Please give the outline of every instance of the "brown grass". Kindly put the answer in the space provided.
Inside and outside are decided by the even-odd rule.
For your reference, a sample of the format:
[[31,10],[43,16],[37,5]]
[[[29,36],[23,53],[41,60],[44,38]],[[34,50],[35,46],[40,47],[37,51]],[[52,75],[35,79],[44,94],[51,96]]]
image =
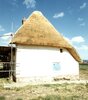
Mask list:
[[[80,85],[74,84],[53,84],[55,85],[45,84],[47,85],[27,86],[22,88],[8,89],[0,89],[0,97],[4,97],[5,99],[6,100],[19,100],[17,99],[22,100],[55,100],[53,99],[58,100],[57,98],[60,98],[60,100],[87,100],[88,96],[88,84],[84,85],[86,84],[78,84]],[[71,99],[72,98],[74,99]]]

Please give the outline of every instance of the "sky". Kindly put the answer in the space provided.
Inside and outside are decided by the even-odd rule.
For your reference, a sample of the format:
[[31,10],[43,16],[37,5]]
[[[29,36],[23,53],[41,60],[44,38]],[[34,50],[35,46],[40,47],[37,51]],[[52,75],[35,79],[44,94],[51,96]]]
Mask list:
[[[36,11],[41,11],[46,18],[50,21],[57,30],[57,31],[61,33],[67,41],[73,45],[79,54],[82,60],[83,59],[87,59],[88,61],[88,0],[0,0],[0,45],[8,45],[8,44],[11,39],[11,37],[5,35],[9,35],[16,32],[19,27],[21,26],[22,22],[22,18],[24,17],[28,18],[32,12],[38,10]],[[3,36],[4,35],[6,36]]]

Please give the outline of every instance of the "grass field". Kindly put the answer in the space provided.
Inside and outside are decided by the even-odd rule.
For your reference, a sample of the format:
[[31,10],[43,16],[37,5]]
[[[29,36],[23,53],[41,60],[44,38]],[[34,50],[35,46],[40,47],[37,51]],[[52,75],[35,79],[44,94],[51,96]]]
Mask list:
[[[11,89],[10,88],[6,89],[5,90],[2,86],[3,81],[4,82],[6,82],[4,83],[9,82],[4,79],[0,79],[0,85],[1,83],[0,92],[0,100],[88,100],[88,83],[84,84],[66,84],[68,83],[60,84],[53,84],[37,85],[29,85],[24,87]],[[88,80],[88,65],[80,65],[80,78],[86,80]]]
[[86,84],[68,84],[64,83],[66,84],[53,84],[55,85],[51,84],[53,85],[48,84],[44,85],[30,86],[31,85],[22,88],[6,89],[0,88],[0,100],[88,100],[88,83]]
[[88,64],[80,64],[80,79],[88,80]]

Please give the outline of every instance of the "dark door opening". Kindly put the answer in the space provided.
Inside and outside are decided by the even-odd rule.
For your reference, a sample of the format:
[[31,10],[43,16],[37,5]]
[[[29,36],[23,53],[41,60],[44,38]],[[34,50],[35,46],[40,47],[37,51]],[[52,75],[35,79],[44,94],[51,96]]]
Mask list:
[[[15,63],[15,54],[16,50],[15,47],[12,47],[0,46],[0,78],[8,78],[12,76],[12,78],[15,72],[15,67],[14,69],[15,65],[14,67]],[[12,58],[11,59],[11,57],[12,57]],[[12,61],[11,62],[11,60],[12,60]],[[13,63],[13,61],[14,61],[14,62]]]

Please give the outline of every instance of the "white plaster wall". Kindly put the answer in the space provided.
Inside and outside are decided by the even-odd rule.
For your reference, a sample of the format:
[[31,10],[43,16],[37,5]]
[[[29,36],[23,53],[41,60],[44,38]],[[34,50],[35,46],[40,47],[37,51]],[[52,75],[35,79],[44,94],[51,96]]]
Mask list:
[[[42,77],[46,76],[44,77],[54,77],[60,75],[78,75],[79,73],[79,65],[77,61],[71,56],[67,50],[63,50],[63,53],[60,53],[60,50],[58,48],[46,47],[39,47],[35,46],[27,47],[25,46],[21,47],[23,46],[18,46],[17,48],[16,61],[17,65],[16,66],[16,77]],[[55,63],[59,63],[60,69],[57,71],[53,69],[53,67]]]

